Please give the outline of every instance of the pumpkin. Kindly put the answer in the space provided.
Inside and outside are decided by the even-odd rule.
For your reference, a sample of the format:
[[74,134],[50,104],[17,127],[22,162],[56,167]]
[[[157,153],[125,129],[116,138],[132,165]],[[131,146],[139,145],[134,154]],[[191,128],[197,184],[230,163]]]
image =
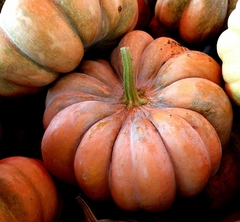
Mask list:
[[138,5],[137,0],[127,1],[129,0],[79,1],[73,0],[55,1],[44,0],[40,2],[33,0],[17,0],[13,1],[9,0],[4,3],[0,16],[0,96],[13,96],[36,92],[52,82],[58,77],[60,73],[66,73],[72,71],[77,67],[83,56],[85,51],[89,48],[103,47],[110,47],[115,44],[121,36],[135,27],[138,17]]
[[227,96],[221,86],[221,68],[215,60],[203,52],[190,50],[181,45],[173,39],[165,37],[154,39],[146,32],[139,30],[134,30],[124,36],[117,47],[113,50],[109,61],[101,59],[91,60],[83,60],[77,70],[58,79],[48,90],[43,120],[44,130],[41,146],[41,151],[44,163],[48,170],[59,179],[68,183],[77,184],[91,199],[100,201],[112,198],[120,208],[131,211],[142,209],[149,211],[161,211],[167,209],[174,201],[176,194],[189,197],[197,194],[204,188],[210,176],[217,172],[221,160],[222,150],[227,144],[230,136],[232,124],[232,106]]
[[240,3],[237,3],[236,8],[233,10],[228,19],[228,28],[223,32],[221,34],[218,39],[217,44],[217,52],[222,62],[222,68],[223,78],[225,82],[225,91],[235,104],[240,105],[240,73],[239,68],[240,70],[239,63],[240,59],[239,55],[240,45],[240,24],[239,26],[240,18]]
[[209,40],[213,39],[218,36],[225,25],[225,22],[228,17],[228,15],[234,7],[237,1],[238,0],[186,0],[177,0],[179,1],[171,0],[157,0],[155,7],[155,17],[159,23],[165,25],[168,29],[173,30],[177,30],[182,40],[187,43],[192,44],[196,44],[203,43]]
[[12,157],[7,157],[0,160],[0,221],[3,222],[27,222],[54,222],[57,216],[59,205],[58,192],[55,183],[41,160],[22,156],[10,156]]

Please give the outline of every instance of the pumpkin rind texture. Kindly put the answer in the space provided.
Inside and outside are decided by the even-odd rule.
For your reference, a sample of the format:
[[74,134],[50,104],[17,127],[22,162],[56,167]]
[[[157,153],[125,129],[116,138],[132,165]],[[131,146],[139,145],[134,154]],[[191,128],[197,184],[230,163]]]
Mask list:
[[225,90],[226,92],[235,104],[240,105],[240,61],[239,57],[240,45],[240,24],[239,26],[240,20],[240,3],[237,3],[236,8],[233,10],[228,19],[228,28],[223,32],[221,34],[218,39],[217,44],[217,52],[219,56],[222,61],[222,68],[223,78],[225,82]]
[[53,222],[56,218],[59,205],[58,191],[52,178],[41,160],[19,156],[12,156],[0,160],[0,207],[0,221],[5,222],[13,221],[14,222],[26,221],[33,222]]
[[[93,60],[83,60],[76,71],[60,78],[49,88],[46,99],[46,106],[43,121],[45,131],[42,140],[41,149],[44,163],[51,173],[58,178],[68,183],[78,184],[87,196],[95,200],[113,199],[120,208],[132,211],[143,209],[149,211],[160,211],[165,210],[171,206],[177,194],[187,197],[194,196],[204,188],[210,176],[217,172],[221,159],[222,151],[226,146],[230,137],[233,115],[230,100],[221,86],[221,68],[217,62],[205,53],[189,50],[170,38],[165,37],[154,39],[147,33],[139,30],[129,32],[123,37],[112,53],[109,61],[101,59]],[[130,97],[126,92],[125,69],[120,51],[126,47],[130,50],[133,67],[133,77],[137,94],[140,102],[134,104],[126,102]]]
[[127,32],[135,28],[138,17],[138,5],[137,0],[130,1],[126,0],[82,1],[70,0],[60,1],[54,1],[44,0],[40,2],[32,0],[16,0],[5,2],[1,11],[0,18],[0,87],[0,95],[5,96],[13,96],[35,92],[54,81],[61,73],[66,73],[75,69],[80,62],[86,50],[91,47],[108,47],[116,42],[123,35]]
[[180,0],[176,1],[172,0],[157,0],[155,8],[155,16],[158,22],[163,25],[167,27],[168,29],[177,31],[182,40],[186,43],[193,44],[203,43],[216,37],[222,30],[224,28],[227,17],[234,4],[236,4],[236,0],[186,0]]

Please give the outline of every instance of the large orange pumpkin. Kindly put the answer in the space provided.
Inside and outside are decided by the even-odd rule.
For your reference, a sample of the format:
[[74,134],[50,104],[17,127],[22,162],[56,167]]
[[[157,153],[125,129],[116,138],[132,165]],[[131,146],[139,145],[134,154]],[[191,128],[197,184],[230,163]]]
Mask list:
[[19,156],[12,156],[0,160],[0,221],[3,222],[52,222],[57,218],[59,206],[59,197],[57,189],[53,180],[46,168],[44,166],[41,160]]
[[213,39],[219,35],[222,29],[226,28],[226,22],[228,17],[231,12],[235,7],[237,0],[177,0],[179,1],[171,0],[157,0],[155,7],[155,17],[159,23],[165,25],[168,29],[172,30],[176,30],[183,41],[191,44],[202,43],[209,40]]
[[118,40],[121,36],[135,27],[138,17],[138,5],[137,0],[107,0],[99,1],[91,0],[85,1],[73,0],[55,1],[43,0],[39,1],[31,0],[9,0],[4,3],[0,17],[0,95],[7,96],[12,96],[35,92],[55,80],[59,75],[59,73],[66,73],[71,71],[76,68],[84,55],[84,51],[91,47],[99,46],[106,47]]
[[47,168],[58,178],[69,183],[77,183],[88,196],[95,200],[104,200],[112,197],[118,206],[126,210],[144,209],[150,211],[166,210],[173,202],[177,193],[184,196],[194,196],[203,189],[210,176],[217,172],[221,159],[222,150],[228,142],[230,136],[232,124],[232,108],[229,99],[221,87],[221,68],[218,63],[209,56],[201,52],[188,50],[172,39],[163,37],[154,40],[150,35],[143,31],[136,30],[126,34],[111,54],[111,62],[104,60],[86,60],[82,61],[77,72],[71,73],[57,80],[48,91],[44,116],[44,132],[41,149],[44,162]]

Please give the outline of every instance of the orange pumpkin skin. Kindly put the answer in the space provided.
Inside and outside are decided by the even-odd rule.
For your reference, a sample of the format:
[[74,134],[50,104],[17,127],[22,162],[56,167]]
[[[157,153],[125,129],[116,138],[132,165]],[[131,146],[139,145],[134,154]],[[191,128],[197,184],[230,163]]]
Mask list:
[[59,205],[58,204],[58,193],[54,182],[52,178],[41,160],[18,156],[12,156],[0,160],[0,207],[0,221],[5,222],[11,221],[14,222],[26,221],[33,222],[53,222],[56,218]]
[[40,2],[32,0],[17,0],[5,2],[1,11],[0,24],[0,96],[13,96],[35,92],[54,81],[58,77],[60,73],[66,73],[73,70],[77,67],[83,56],[85,51],[90,47],[106,47],[114,43],[124,34],[129,31],[134,29],[138,18],[138,5],[137,0],[130,1],[126,0],[112,0],[96,1],[92,0],[86,1],[67,0],[63,1],[54,1],[44,0]]
[[[154,40],[150,35],[145,32],[135,30],[125,35],[112,53],[110,62],[103,60],[92,61],[88,60],[82,61],[78,71],[58,79],[48,92],[43,122],[45,130],[42,140],[41,150],[45,165],[55,176],[68,183],[77,183],[88,196],[95,200],[103,200],[112,198],[118,206],[126,210],[135,210],[142,209],[150,211],[159,211],[167,209],[173,202],[177,193],[184,196],[194,196],[203,189],[210,176],[217,172],[221,158],[222,150],[228,142],[230,135],[232,123],[232,109],[230,101],[221,87],[221,69],[217,62],[204,53],[189,50],[170,38],[159,38]],[[147,103],[134,106],[134,104],[126,105],[122,80],[123,72],[120,50],[123,46],[129,47],[131,53],[137,92],[140,98]]]
[[234,8],[232,5],[236,4],[236,0],[190,0],[180,0],[176,1],[172,0],[157,0],[155,8],[155,16],[158,22],[164,25],[168,28],[172,30],[178,30],[180,36],[184,42],[192,44],[201,43],[208,40],[212,39],[218,35],[225,25],[225,21],[226,21],[230,11]]

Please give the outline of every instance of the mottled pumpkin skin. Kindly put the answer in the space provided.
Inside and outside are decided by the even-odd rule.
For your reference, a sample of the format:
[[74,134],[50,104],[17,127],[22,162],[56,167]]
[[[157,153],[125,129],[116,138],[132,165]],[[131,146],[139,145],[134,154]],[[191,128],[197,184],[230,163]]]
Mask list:
[[228,19],[228,26],[226,30],[222,32],[218,39],[217,44],[217,52],[219,56],[222,61],[222,69],[223,77],[225,84],[225,90],[228,95],[236,105],[240,106],[240,61],[239,53],[240,47],[240,24],[239,26],[240,18],[240,3],[237,3],[236,8],[233,10]]
[[[166,37],[154,39],[146,32],[134,30],[125,35],[112,53],[110,61],[102,60],[86,60],[82,61],[77,72],[71,73],[57,80],[48,91],[43,121],[45,130],[42,140],[41,150],[45,165],[55,176],[68,183],[77,183],[89,197],[95,200],[103,200],[112,198],[118,206],[126,210],[135,210],[142,209],[150,211],[159,211],[167,209],[174,201],[176,194],[187,196],[194,196],[204,188],[210,176],[217,172],[221,160],[222,150],[227,145],[230,135],[232,124],[232,108],[229,99],[221,87],[221,69],[218,63],[206,54],[196,51],[192,51],[182,46],[172,39]],[[120,49],[124,46],[129,47],[132,57],[135,82],[138,94],[147,104],[131,107],[125,104],[123,81],[123,69],[121,60]]]
[[33,0],[10,0],[5,2],[1,11],[0,22],[0,95],[7,96],[12,96],[21,94],[32,93],[40,89],[44,86],[54,81],[60,74],[69,72],[76,68],[84,55],[84,51],[91,47],[95,47],[99,46],[104,47],[108,46],[114,42],[124,34],[134,28],[137,22],[138,16],[138,5],[137,0],[130,1],[126,0],[110,0],[99,1],[91,0],[86,1],[72,0],[54,1],[44,0],[40,2]]
[[0,221],[3,222],[42,222],[53,222],[56,218],[59,205],[59,202],[57,189],[53,180],[49,173],[40,160],[18,156],[14,156],[6,158],[0,160]]
[[186,0],[177,0],[179,1],[171,0],[157,0],[155,8],[155,16],[158,22],[164,25],[168,28],[172,30],[178,30],[180,36],[184,42],[192,44],[201,43],[211,39],[217,36],[220,32],[224,26],[226,21],[227,17],[235,4],[236,4],[236,0]]

